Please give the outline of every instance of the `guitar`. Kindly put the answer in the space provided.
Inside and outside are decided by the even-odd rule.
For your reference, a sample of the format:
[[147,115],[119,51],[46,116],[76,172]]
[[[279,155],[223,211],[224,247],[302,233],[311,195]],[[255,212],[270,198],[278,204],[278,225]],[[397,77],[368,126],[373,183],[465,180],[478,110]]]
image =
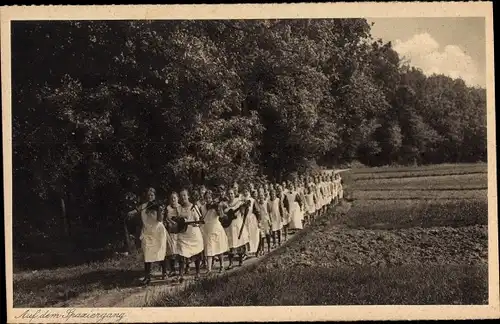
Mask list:
[[196,225],[203,224],[205,223],[203,219],[203,217],[197,207],[193,204],[193,207],[190,209],[196,211],[200,219],[201,220],[192,221],[188,221],[184,218],[179,216],[175,216],[170,219],[170,220],[166,222],[167,224],[167,229],[169,233],[176,234],[187,232],[186,231],[189,225]]
[[171,221],[167,223],[168,231],[169,233],[176,234],[187,232],[186,231],[189,225],[204,224],[204,220],[192,221],[186,221],[186,219],[182,217],[176,216],[171,218]]
[[[235,208],[231,208],[222,216],[219,219],[223,227],[224,228],[228,228],[231,224],[233,220],[237,218],[236,213],[242,209],[245,209],[249,207],[250,203],[250,201],[245,201],[245,202],[241,204],[237,207]],[[243,214],[246,215],[246,213]]]

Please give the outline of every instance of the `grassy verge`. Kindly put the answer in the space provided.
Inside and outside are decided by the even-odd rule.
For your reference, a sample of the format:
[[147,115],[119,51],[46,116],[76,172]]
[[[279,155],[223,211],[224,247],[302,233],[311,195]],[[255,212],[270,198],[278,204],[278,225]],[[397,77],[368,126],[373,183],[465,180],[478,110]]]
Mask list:
[[467,266],[453,266],[449,265],[439,266],[413,265],[394,267],[338,267],[334,268],[320,267],[301,267],[266,269],[258,269],[238,276],[226,277],[202,281],[190,289],[173,296],[169,295],[152,302],[149,306],[161,307],[186,306],[275,306],[298,305],[387,305],[392,304],[405,305],[470,304],[487,304],[487,265]]

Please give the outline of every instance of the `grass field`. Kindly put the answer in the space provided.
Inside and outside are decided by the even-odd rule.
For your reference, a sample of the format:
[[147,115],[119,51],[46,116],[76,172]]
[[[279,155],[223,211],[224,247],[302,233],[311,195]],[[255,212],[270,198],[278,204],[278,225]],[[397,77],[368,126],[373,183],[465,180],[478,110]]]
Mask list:
[[455,165],[402,168],[383,168],[352,170],[344,176],[349,196],[353,199],[348,213],[327,216],[304,230],[302,237],[242,275],[205,280],[176,295],[164,295],[151,302],[148,306],[238,306],[261,305],[313,305],[434,304],[486,304],[488,299],[487,242],[487,177],[486,164]]
[[[317,305],[408,304],[483,304],[487,302],[487,201],[486,164],[481,164],[393,168],[354,169],[344,175],[346,191],[351,201],[346,204],[351,208],[347,214],[327,215],[302,231],[284,247],[236,275],[230,274],[215,279],[206,279],[182,292],[160,296],[149,302],[147,306]],[[71,267],[14,273],[14,307],[62,307],[77,299],[113,293],[115,297],[128,293],[142,274],[142,262],[135,256],[117,256],[109,260]],[[86,307],[104,306],[97,304]]]

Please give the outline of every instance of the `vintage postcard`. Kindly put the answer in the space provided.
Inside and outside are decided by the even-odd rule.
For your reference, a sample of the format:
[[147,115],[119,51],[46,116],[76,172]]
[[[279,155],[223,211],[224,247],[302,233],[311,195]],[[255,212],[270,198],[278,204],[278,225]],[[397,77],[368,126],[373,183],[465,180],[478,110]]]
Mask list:
[[322,321],[441,319],[483,319],[500,318],[492,2],[372,3],[86,6],[17,6],[1,8],[1,61],[7,311],[8,323],[94,323]]

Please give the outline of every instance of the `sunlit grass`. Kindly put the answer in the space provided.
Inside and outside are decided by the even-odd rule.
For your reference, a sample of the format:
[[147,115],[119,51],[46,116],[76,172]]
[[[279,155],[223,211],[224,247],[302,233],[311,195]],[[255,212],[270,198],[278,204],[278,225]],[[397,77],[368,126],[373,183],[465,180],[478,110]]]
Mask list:
[[487,265],[467,266],[444,265],[431,267],[424,265],[409,265],[393,267],[377,267],[363,266],[354,268],[345,266],[332,268],[298,266],[290,268],[277,267],[273,269],[259,269],[236,276],[205,280],[180,294],[161,296],[146,306],[162,307],[183,306],[274,306],[297,305],[433,305],[446,304],[487,304]]

